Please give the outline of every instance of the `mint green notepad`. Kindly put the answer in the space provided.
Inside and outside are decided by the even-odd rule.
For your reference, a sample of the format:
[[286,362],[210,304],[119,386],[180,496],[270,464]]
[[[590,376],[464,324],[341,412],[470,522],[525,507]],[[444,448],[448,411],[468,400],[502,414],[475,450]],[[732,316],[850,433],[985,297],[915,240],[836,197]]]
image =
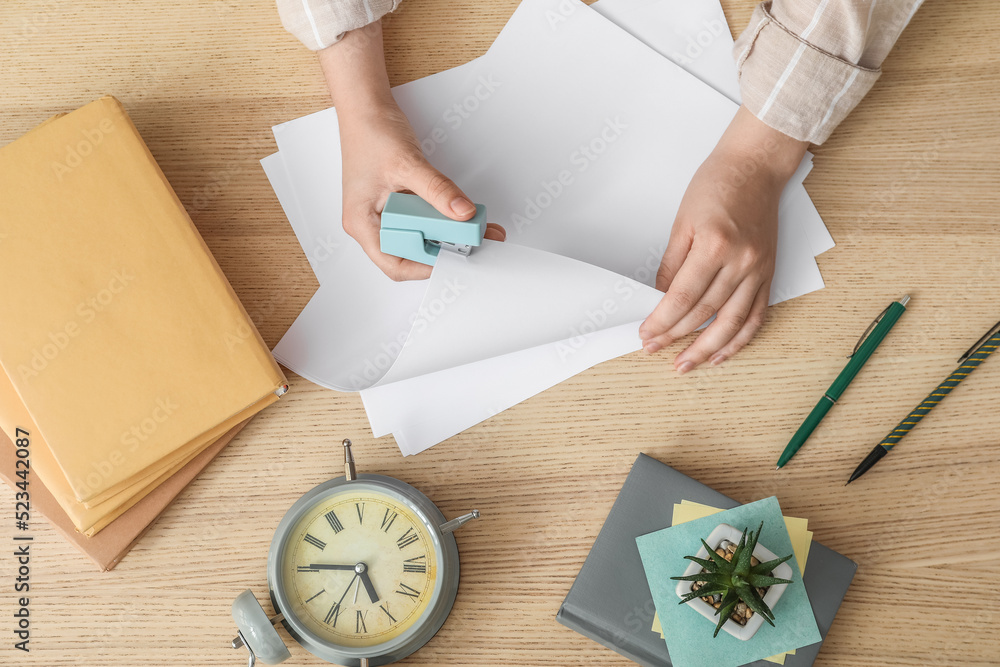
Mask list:
[[675,591],[677,583],[669,577],[682,575],[689,562],[684,556],[695,555],[705,537],[719,524],[727,523],[741,530],[748,527],[754,530],[764,521],[760,542],[780,556],[793,552],[779,504],[774,496],[716,514],[637,537],[636,541],[654,603],[660,619],[671,660],[675,667],[735,667],[786,651],[820,642],[821,638],[801,576],[797,568],[793,567],[792,582],[775,605],[776,627],[765,624],[751,639],[744,641],[723,632],[713,639],[714,624],[686,605],[680,605]]

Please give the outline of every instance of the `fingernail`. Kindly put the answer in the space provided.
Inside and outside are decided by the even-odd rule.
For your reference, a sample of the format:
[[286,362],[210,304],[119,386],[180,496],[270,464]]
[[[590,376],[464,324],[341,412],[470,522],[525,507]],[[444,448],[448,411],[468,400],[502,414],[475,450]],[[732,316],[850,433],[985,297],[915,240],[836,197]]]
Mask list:
[[690,361],[686,361],[678,365],[676,369],[679,374],[683,375],[690,371],[694,368],[694,364]]
[[709,362],[711,366],[716,366],[720,364],[726,360],[726,356],[722,354],[716,354],[711,357]]
[[450,206],[455,214],[462,217],[469,215],[475,212],[475,206],[467,199],[463,197],[457,197],[451,202]]
[[644,351],[650,354],[654,353],[661,349],[661,347],[658,343],[654,342],[649,342],[644,345]]

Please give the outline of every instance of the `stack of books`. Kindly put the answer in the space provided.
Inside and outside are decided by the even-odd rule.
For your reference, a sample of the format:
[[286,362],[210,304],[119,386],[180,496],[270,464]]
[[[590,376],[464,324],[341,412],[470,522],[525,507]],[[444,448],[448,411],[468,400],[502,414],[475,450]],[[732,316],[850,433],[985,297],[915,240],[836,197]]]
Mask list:
[[121,104],[107,96],[76,111],[49,120],[0,151],[0,383],[0,473],[13,485],[27,480],[16,469],[15,440],[30,457],[29,487],[33,509],[42,513],[105,569],[113,567],[155,517],[252,417],[288,390],[283,374]]
[[[793,528],[802,519],[786,518],[783,525],[779,506],[774,498],[743,505],[649,456],[640,453],[592,549],[557,614],[558,622],[616,651],[641,665],[660,667],[699,664],[748,664],[757,667],[773,667],[775,662],[791,667],[806,667],[814,663],[858,566],[853,561],[804,535],[805,527]],[[641,557],[642,544],[665,536],[665,528],[681,525],[675,505],[690,505],[682,527],[719,522],[727,513],[713,514],[718,509],[738,508],[753,517],[754,528],[763,508],[772,515],[768,525],[782,547],[790,546],[798,561],[792,576],[799,600],[786,599],[777,613],[793,615],[785,629],[798,633],[788,646],[773,650],[760,641],[741,642],[725,635],[712,639],[713,624],[690,609],[678,606],[678,596],[651,589],[653,559]],[[684,554],[663,563],[667,575],[679,575],[688,561],[681,559]],[[759,639],[770,641],[778,632],[766,626]],[[713,648],[692,656],[690,649],[694,645]],[[684,623],[675,623],[674,615],[685,614]],[[726,651],[722,657],[715,655],[717,648]],[[676,656],[667,649],[674,642]],[[691,513],[704,518],[695,520]],[[671,590],[677,582],[669,581]]]

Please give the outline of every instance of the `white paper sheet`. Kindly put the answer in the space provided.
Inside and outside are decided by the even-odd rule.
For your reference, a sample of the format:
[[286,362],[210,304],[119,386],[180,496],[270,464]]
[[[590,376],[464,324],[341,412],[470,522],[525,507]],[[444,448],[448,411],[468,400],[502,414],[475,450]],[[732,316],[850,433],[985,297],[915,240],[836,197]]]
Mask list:
[[[602,307],[569,331],[574,335],[563,340],[390,384],[375,386],[361,392],[374,434],[377,438],[392,433],[404,455],[415,454],[603,361],[639,350],[638,321],[597,331],[601,318],[600,312],[610,310],[605,303]],[[277,196],[284,202],[295,197],[281,155],[277,153],[261,161]],[[387,357],[376,356],[371,366],[362,366],[360,384],[373,380],[387,363]],[[304,377],[319,384],[324,384],[325,368],[308,365]],[[319,306],[306,317],[337,311]],[[330,341],[324,336],[320,336],[312,345],[326,347]],[[287,207],[286,213],[295,225],[296,207]],[[626,281],[617,285],[623,299],[628,293]],[[647,293],[638,312],[652,307]],[[323,332],[322,328],[307,326],[302,330]]]
[[[733,43],[718,0],[600,0],[590,6],[653,49],[694,74],[736,102],[739,98],[734,64],[730,55]],[[396,88],[395,95],[406,95],[415,90],[416,106],[425,107],[432,122],[418,134],[426,153],[433,154],[440,144],[464,133],[461,125],[504,84],[496,78],[496,70],[483,59],[476,60]],[[299,189],[309,193],[327,191],[329,183],[340,183],[339,137],[325,143],[320,135],[336,122],[335,110],[329,109],[273,128],[280,146],[284,144],[280,135],[294,127],[303,135],[316,136],[321,148],[306,158],[317,161],[317,169],[300,175]],[[804,228],[816,255],[834,247],[833,240],[801,184],[813,164],[809,154],[790,181],[782,200],[783,214]],[[340,220],[326,216],[316,221],[304,219],[293,225],[320,281],[326,276],[331,265],[331,227]],[[340,210],[340,190],[328,191],[330,210]],[[292,191],[286,213],[299,207]],[[704,48],[701,54],[692,44]],[[714,39],[707,43],[707,33]]]
[[[680,194],[736,107],[583,5],[530,0],[519,9],[486,57],[394,90],[433,163],[453,177],[477,201],[488,203],[492,219],[508,226],[509,240],[557,251],[651,283]],[[328,110],[274,128],[281,153],[262,162],[322,286],[274,352],[280,361],[303,376],[335,389],[355,390],[374,385],[387,371],[390,376],[362,394],[376,436],[392,431],[404,453],[415,453],[599,362],[640,348],[636,328],[655,303],[653,296],[631,323],[610,319],[590,333],[559,339],[567,321],[593,326],[580,316],[589,310],[576,304],[544,331],[530,324],[485,341],[469,336],[470,346],[455,356],[452,335],[461,343],[463,329],[483,322],[489,301],[511,296],[500,289],[482,300],[471,298],[447,312],[452,320],[429,354],[417,354],[410,366],[392,367],[410,330],[421,325],[421,300],[439,298],[422,283],[395,284],[384,277],[340,226],[340,162],[335,110]],[[791,183],[782,202],[783,221],[779,228],[779,262],[772,302],[823,287],[813,257],[830,237],[809,201],[799,179]],[[483,249],[477,274],[488,274],[491,258],[507,255]],[[434,271],[442,283],[456,266],[447,257]],[[648,7],[674,1],[659,0],[629,14],[649,19]],[[588,137],[596,141],[591,157],[577,150]],[[595,133],[581,118],[605,118]],[[640,214],[623,215],[621,202],[633,203]],[[673,147],[659,155],[648,155],[649,145]],[[513,193],[529,192],[522,212]],[[788,210],[801,220],[785,224]],[[638,179],[613,178],[641,171]],[[641,201],[647,192],[656,192],[656,200]],[[662,145],[647,138],[658,131]],[[668,174],[670,178],[651,178],[650,172]],[[480,314],[463,319],[464,309]],[[573,178],[559,180],[565,169]],[[532,197],[539,212],[529,209]]]
[[600,0],[590,7],[666,58],[737,103],[741,97],[732,54],[733,40],[721,6],[716,0]]
[[400,355],[381,383],[388,384],[550,343],[555,343],[591,331],[614,327],[644,319],[659,302],[663,294],[653,288],[590,264],[516,244],[485,241],[482,247],[467,258],[452,252],[440,257],[428,285],[419,313]]
[[[361,393],[375,436],[380,437],[391,432],[404,455],[415,454],[513,406],[608,359],[640,350],[639,321],[568,339],[553,345],[544,345],[409,380],[371,388]],[[455,406],[460,406],[461,415],[456,415]]]
[[[741,98],[733,53],[734,41],[719,0],[599,0],[590,7],[659,53],[737,103]],[[784,217],[802,226],[816,256],[834,247],[833,239],[801,183],[812,166],[812,155],[808,153],[798,172],[791,178],[782,203]]]

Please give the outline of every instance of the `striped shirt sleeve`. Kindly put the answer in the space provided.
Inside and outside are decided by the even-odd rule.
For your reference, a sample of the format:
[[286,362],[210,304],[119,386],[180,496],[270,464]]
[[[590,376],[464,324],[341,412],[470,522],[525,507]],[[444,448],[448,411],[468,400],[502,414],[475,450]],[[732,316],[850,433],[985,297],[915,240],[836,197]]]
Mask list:
[[278,11],[284,27],[312,50],[320,50],[340,40],[347,31],[363,27],[380,19],[397,8],[401,0],[277,0]]
[[881,64],[923,0],[774,0],[757,5],[748,26],[736,42],[734,49],[743,103],[755,116],[770,126],[796,139],[819,144],[826,140],[837,126],[865,96],[881,73]]

